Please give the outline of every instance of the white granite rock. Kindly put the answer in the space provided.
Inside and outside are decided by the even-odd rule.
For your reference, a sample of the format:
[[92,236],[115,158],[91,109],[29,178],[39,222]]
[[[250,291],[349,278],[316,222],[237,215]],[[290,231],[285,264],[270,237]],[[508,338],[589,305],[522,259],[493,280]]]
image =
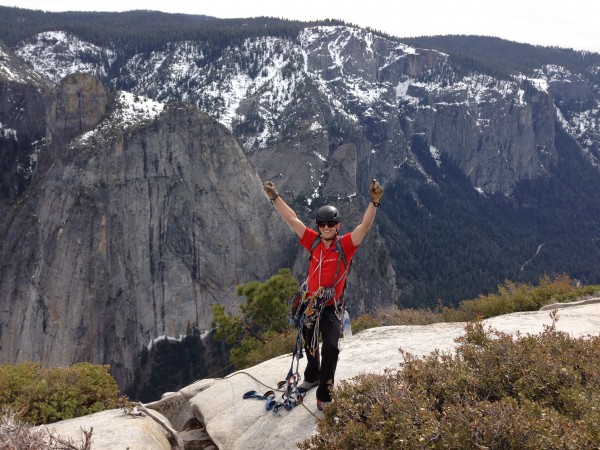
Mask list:
[[[133,417],[127,414],[121,409],[114,409],[76,418],[34,428],[35,431],[45,428],[49,430],[53,430],[62,438],[70,438],[76,441],[81,441],[83,434],[80,430],[93,428],[91,450],[122,450],[126,449],[133,450],[171,450],[171,445],[167,438],[167,432],[155,421],[148,417]],[[159,418],[164,419],[159,413],[155,413]]]
[[[322,415],[316,408],[315,389],[311,390],[305,397],[303,404],[288,411],[281,409],[276,413],[266,410],[266,401],[253,399],[243,399],[243,393],[253,390],[260,394],[270,389],[275,390],[277,383],[285,378],[291,363],[291,354],[278,357],[214,382],[211,386],[195,395],[190,402],[196,416],[202,419],[212,440],[222,450],[239,450],[276,448],[281,450],[297,448],[296,444],[316,433],[316,419]],[[452,351],[456,346],[455,338],[463,334],[465,323],[441,323],[423,326],[392,326],[369,329],[340,341],[341,350],[335,381],[351,378],[361,373],[380,373],[386,368],[397,368],[402,361],[399,348],[419,356],[429,355],[433,350]],[[600,304],[589,303],[562,309],[558,312],[557,330],[569,332],[573,336],[597,335],[600,331]],[[486,326],[506,333],[537,334],[552,322],[549,311],[535,311],[509,314],[485,320]],[[302,375],[306,359],[300,363],[300,374]]]
[[160,413],[167,418],[175,430],[182,430],[186,424],[195,417],[188,401],[194,396],[214,383],[214,379],[203,379],[185,387],[177,392],[165,393],[160,400],[145,405],[145,406]]

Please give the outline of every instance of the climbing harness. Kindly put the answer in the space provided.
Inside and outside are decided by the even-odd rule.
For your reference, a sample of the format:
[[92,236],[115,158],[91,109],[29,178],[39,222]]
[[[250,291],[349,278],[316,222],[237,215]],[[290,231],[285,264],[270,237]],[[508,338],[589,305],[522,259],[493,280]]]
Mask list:
[[[326,306],[334,306],[336,316],[342,321],[345,310],[344,294],[346,285],[346,280],[350,273],[351,265],[351,261],[348,265],[339,237],[334,244],[338,255],[334,280],[334,285],[326,288],[321,286],[308,298],[308,281],[321,267],[322,257],[312,273],[309,274],[301,287],[299,292],[294,298],[294,303],[292,307],[292,317],[291,321],[294,326],[298,327],[300,317],[305,316],[304,324],[309,328],[316,327],[311,345],[312,352],[316,352],[318,345],[318,325],[323,311]],[[321,241],[321,237],[317,236],[311,246],[309,261],[312,260],[314,251],[318,246]],[[344,284],[339,298],[335,299],[336,291],[336,286],[343,280]],[[344,267],[344,271],[340,276],[340,270],[342,263]]]

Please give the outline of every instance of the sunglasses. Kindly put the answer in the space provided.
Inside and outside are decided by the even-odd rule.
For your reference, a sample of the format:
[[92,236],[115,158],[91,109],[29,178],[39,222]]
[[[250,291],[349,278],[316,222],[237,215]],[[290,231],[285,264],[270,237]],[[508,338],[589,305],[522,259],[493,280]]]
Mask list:
[[334,228],[338,223],[339,222],[331,221],[326,221],[324,222],[318,222],[317,224],[319,228],[323,228],[326,226],[330,228]]

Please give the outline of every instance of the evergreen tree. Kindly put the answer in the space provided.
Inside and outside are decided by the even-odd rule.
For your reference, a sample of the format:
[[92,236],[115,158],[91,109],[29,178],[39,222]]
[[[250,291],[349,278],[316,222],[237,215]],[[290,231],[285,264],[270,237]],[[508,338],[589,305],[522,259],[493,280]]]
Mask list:
[[239,306],[241,315],[233,315],[226,313],[224,305],[213,305],[213,325],[216,329],[215,338],[233,346],[230,355],[231,362],[238,367],[242,367],[244,363],[244,356],[251,350],[263,345],[271,333],[282,333],[288,326],[288,315],[289,309],[288,300],[298,292],[298,283],[293,277],[290,269],[284,268],[264,282],[252,281],[237,287],[237,293],[246,297],[246,303]]

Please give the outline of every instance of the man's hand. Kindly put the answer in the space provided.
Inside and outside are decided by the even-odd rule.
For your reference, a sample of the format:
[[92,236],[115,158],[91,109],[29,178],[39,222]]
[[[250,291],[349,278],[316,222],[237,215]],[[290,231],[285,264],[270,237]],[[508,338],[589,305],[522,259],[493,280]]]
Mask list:
[[279,198],[279,194],[276,189],[274,183],[270,181],[266,181],[263,185],[263,188],[267,195],[271,201],[272,203],[278,196]]
[[377,207],[379,205],[381,197],[382,197],[384,190],[383,188],[376,179],[372,179],[370,186],[370,193],[372,200],[372,201]]

